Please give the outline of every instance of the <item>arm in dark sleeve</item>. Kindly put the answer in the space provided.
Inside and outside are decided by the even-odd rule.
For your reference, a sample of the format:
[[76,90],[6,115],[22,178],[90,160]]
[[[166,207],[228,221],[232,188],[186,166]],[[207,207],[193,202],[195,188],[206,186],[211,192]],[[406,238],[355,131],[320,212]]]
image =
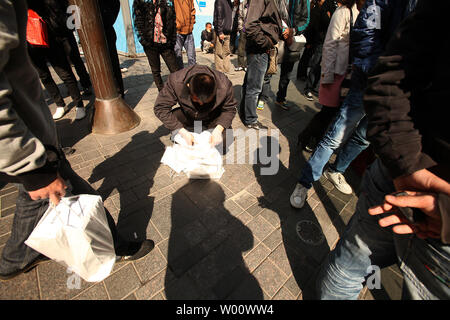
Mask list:
[[213,20],[214,26],[214,31],[215,29],[217,35],[219,35],[223,33],[223,26],[224,20],[223,9],[222,4],[220,0],[216,0],[214,6],[214,16]]
[[301,34],[305,31],[309,24],[310,18],[310,1],[308,0],[295,0],[299,2],[298,3],[295,14],[294,15],[294,21],[295,25],[294,26],[296,34]]
[[[374,147],[376,152],[389,171],[393,178],[410,174],[421,169],[432,167],[435,163],[430,156],[422,152],[422,145],[421,136],[411,116],[412,107],[411,96],[419,93],[429,86],[430,77],[428,64],[423,62],[436,60],[433,54],[439,50],[439,42],[434,43],[433,38],[424,45],[416,40],[428,36],[432,29],[430,25],[431,20],[427,18],[428,12],[416,12],[403,22],[390,42],[384,55],[380,58],[369,79],[369,84],[364,99],[364,104],[369,120],[367,137]],[[414,104],[414,108],[426,108],[429,106]]]
[[247,13],[247,19],[245,23],[246,35],[247,40],[254,42],[258,46],[264,49],[271,49],[274,45],[269,37],[262,31],[260,19],[264,11],[265,7],[265,1],[251,1]]
[[161,120],[164,126],[168,129],[172,131],[183,128],[183,124],[173,115],[172,111],[172,107],[178,103],[178,100],[174,89],[172,84],[172,80],[173,74],[171,74],[163,88],[159,93],[154,106],[154,111],[157,118]]

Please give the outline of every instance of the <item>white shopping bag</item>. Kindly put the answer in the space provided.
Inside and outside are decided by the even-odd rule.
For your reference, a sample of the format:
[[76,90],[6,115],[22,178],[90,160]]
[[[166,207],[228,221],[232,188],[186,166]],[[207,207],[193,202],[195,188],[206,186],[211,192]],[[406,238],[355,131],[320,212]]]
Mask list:
[[188,146],[185,140],[178,133],[174,138],[175,144],[166,148],[166,150],[161,160],[162,163],[167,165],[172,168],[175,172],[179,173],[183,172],[191,179],[220,179],[224,172],[222,157],[219,151],[209,143],[211,135],[210,131],[205,131],[200,134],[195,133],[191,133],[194,137],[195,142],[193,146]]
[[78,195],[72,197],[62,198],[58,205],[49,207],[25,243],[28,246],[61,264],[68,267],[86,281],[91,282],[103,281],[110,273],[114,265],[116,257],[112,235],[107,220],[101,197],[94,195]]

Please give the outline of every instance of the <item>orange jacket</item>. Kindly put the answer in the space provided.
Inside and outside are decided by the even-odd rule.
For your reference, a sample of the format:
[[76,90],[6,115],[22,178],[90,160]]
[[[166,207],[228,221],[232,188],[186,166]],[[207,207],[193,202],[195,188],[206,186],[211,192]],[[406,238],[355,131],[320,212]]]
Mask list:
[[192,33],[195,22],[195,13],[196,13],[193,0],[174,0],[175,11],[176,15],[176,23],[177,33],[182,34],[188,34]]

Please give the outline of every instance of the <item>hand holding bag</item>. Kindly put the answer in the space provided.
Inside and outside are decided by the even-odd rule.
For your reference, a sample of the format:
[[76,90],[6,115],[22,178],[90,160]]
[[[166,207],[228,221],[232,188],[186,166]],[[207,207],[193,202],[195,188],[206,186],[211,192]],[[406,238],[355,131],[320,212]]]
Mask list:
[[62,198],[57,207],[51,204],[25,243],[28,246],[61,264],[68,267],[86,281],[91,282],[103,281],[110,273],[116,261],[116,257],[113,239],[106,216],[101,196],[83,194],[71,197]]

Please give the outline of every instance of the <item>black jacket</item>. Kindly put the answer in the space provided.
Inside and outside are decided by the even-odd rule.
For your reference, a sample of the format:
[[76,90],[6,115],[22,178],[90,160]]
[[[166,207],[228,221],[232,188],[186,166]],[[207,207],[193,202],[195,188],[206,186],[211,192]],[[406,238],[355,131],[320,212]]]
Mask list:
[[73,31],[67,28],[67,19],[70,17],[66,11],[69,4],[67,0],[27,0],[28,8],[33,10],[46,22],[50,38],[51,37],[55,37],[56,39],[65,38]]
[[364,99],[364,104],[369,120],[367,137],[393,178],[410,174],[424,168],[428,169],[447,181],[450,181],[450,131],[445,109],[448,104],[448,79],[450,72],[450,63],[448,59],[450,48],[450,38],[447,33],[447,13],[450,8],[450,3],[445,2],[445,8],[436,9],[431,1],[419,1],[416,10],[400,25],[369,77],[369,84]]
[[214,30],[211,30],[211,32],[207,32],[206,30],[203,30],[201,34],[201,41],[205,41],[205,40],[209,42],[213,42],[214,38]]
[[[137,31],[138,38],[143,47],[147,47],[157,45],[174,47],[176,41],[176,19],[175,10],[172,1],[158,0],[155,5],[152,0],[134,0],[133,7],[133,14],[135,27]],[[163,23],[163,33],[167,39],[167,44],[154,44],[153,39],[154,35],[155,17],[159,7],[161,11],[161,16]]]
[[247,18],[245,23],[246,37],[247,40],[246,45],[246,49],[247,53],[263,53],[274,47],[281,38],[282,30],[282,22],[277,8],[273,0],[252,0],[250,3],[247,13]]
[[230,0],[215,0],[214,7],[214,13],[213,24],[216,35],[224,34],[227,35],[231,34],[232,30],[233,23],[232,18],[232,10],[233,6]]
[[317,4],[311,8],[310,24],[305,32],[305,36],[307,40],[308,44],[314,45],[312,46],[323,44],[325,39],[329,24],[331,20],[327,13],[327,9],[325,3],[321,6]]
[[102,20],[105,30],[112,28],[117,18],[120,11],[120,0],[97,0],[98,2],[99,7]]

